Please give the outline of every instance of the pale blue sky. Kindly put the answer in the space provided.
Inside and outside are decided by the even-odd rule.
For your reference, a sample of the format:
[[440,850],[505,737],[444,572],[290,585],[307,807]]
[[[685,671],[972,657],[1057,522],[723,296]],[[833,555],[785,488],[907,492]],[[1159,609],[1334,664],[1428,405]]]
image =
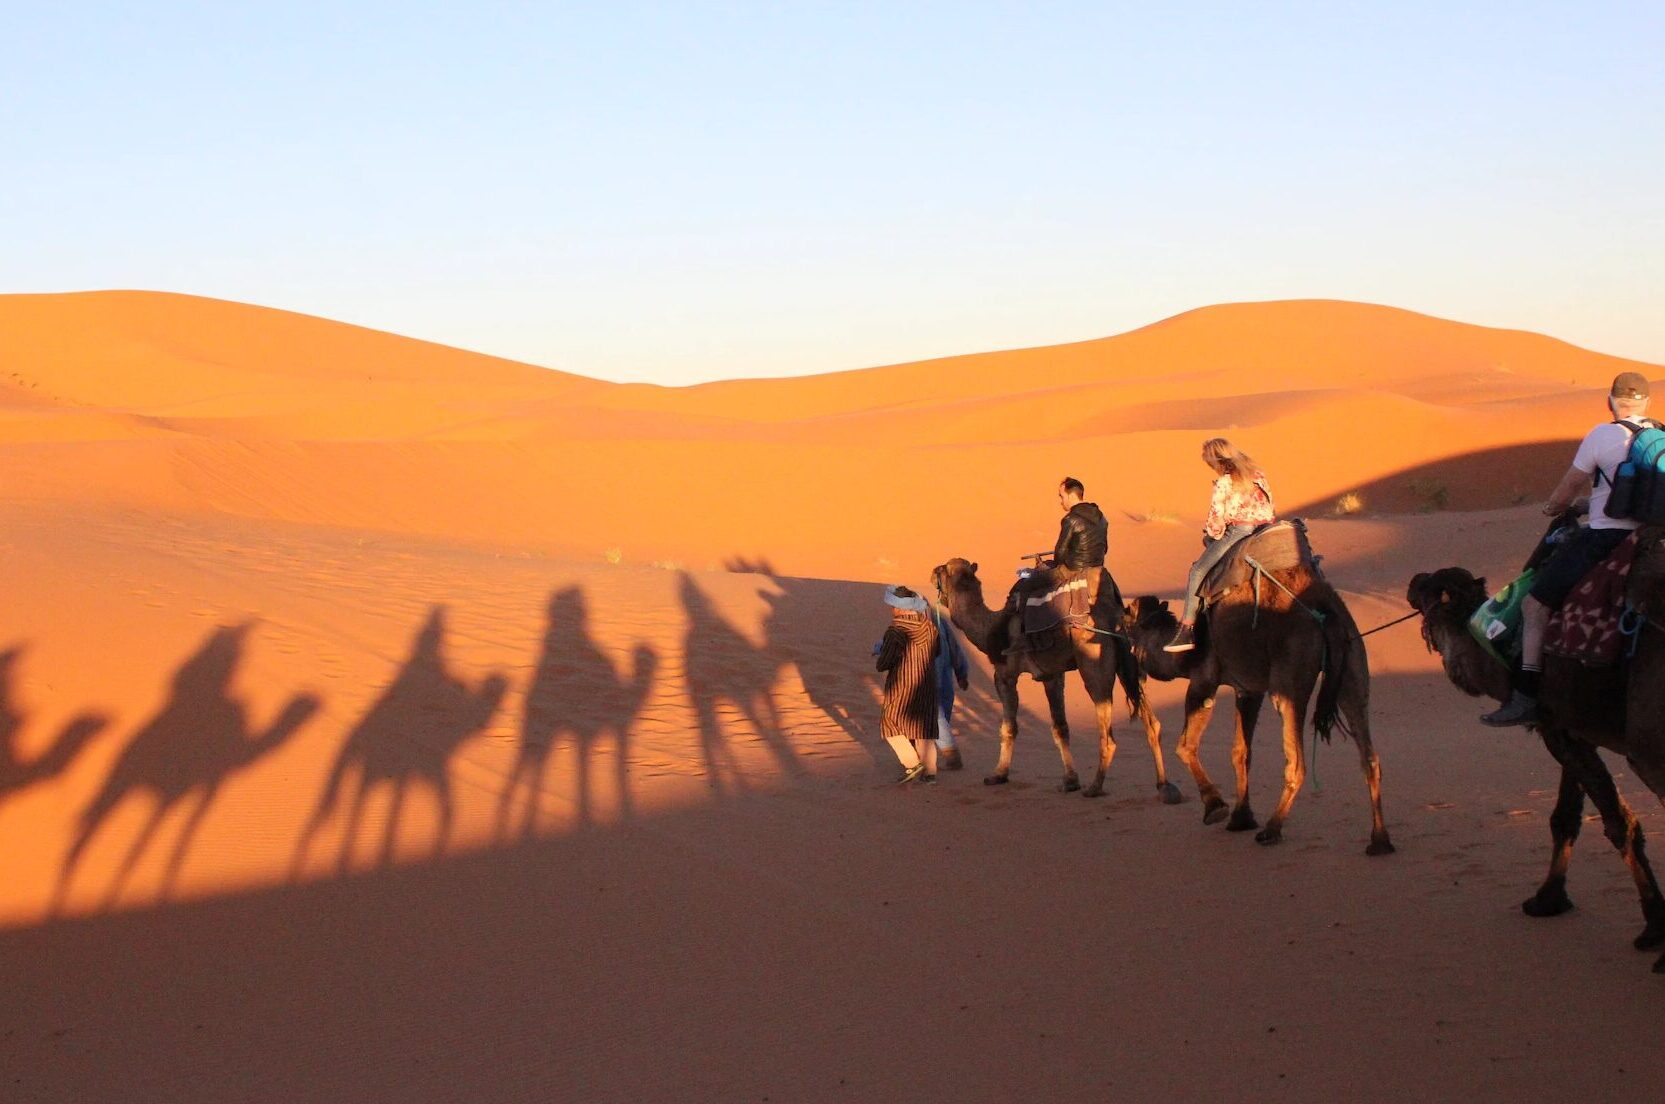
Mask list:
[[1603,351],[1665,361],[1665,4],[1653,3],[1090,4],[640,3],[32,4],[0,4],[0,292],[135,287],[213,295],[317,314],[607,378],[676,383],[738,375],[793,374],[1110,335],[1208,302],[1333,296],[1389,303],[1463,320],[1541,330]]

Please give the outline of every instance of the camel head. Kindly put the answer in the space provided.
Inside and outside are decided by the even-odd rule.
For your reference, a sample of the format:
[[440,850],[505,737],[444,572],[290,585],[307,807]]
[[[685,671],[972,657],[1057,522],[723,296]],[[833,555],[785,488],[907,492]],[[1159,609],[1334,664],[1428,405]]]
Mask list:
[[1171,611],[1169,602],[1152,595],[1144,595],[1136,598],[1124,605],[1128,623],[1133,627],[1164,633],[1171,636],[1178,624],[1178,618]]
[[1407,603],[1422,614],[1425,624],[1432,614],[1449,620],[1460,618],[1466,622],[1488,597],[1486,581],[1483,577],[1477,578],[1461,567],[1447,567],[1434,572],[1416,574],[1407,587]]
[[977,575],[979,564],[955,557],[933,569],[931,577],[940,598],[952,607],[954,599],[961,594],[981,600],[982,587]]

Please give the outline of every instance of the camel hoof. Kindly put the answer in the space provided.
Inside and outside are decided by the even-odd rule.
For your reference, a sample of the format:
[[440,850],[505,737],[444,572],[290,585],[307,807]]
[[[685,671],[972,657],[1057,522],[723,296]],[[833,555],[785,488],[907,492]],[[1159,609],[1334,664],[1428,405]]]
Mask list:
[[1177,786],[1171,783],[1158,784],[1157,788],[1160,801],[1164,804],[1171,805],[1183,803],[1183,795]]
[[1002,785],[1007,784],[1009,780],[1007,776],[1002,774],[995,774],[997,775],[986,776],[983,781],[986,786]]
[[1396,851],[1395,846],[1385,837],[1379,840],[1374,840],[1367,846],[1366,851],[1367,856],[1376,856],[1392,854]]
[[1244,808],[1233,811],[1226,826],[1228,831],[1241,832],[1255,829],[1259,827],[1259,823],[1250,810]]
[[1095,783],[1081,790],[1082,796],[1086,798],[1096,798],[1103,795],[1104,789],[1102,783]]
[[1217,799],[1205,807],[1203,818],[1205,825],[1212,825],[1226,818],[1229,814],[1228,806],[1222,801]]
[[1064,793],[1075,792],[1081,788],[1078,778],[1072,777],[1066,777],[1060,785],[1059,790]]
[[1266,846],[1270,846],[1282,843],[1281,830],[1275,830],[1268,828],[1257,833],[1254,838],[1257,843]]
[[1665,956],[1661,956],[1654,964],[1651,971],[1658,974],[1665,974]]
[[1573,909],[1573,903],[1563,888],[1540,888],[1537,894],[1523,902],[1521,908],[1525,915],[1536,918],[1545,918],[1561,915]]
[[1665,925],[1658,922],[1650,922],[1633,941],[1633,945],[1636,949],[1645,951],[1656,949],[1665,944]]

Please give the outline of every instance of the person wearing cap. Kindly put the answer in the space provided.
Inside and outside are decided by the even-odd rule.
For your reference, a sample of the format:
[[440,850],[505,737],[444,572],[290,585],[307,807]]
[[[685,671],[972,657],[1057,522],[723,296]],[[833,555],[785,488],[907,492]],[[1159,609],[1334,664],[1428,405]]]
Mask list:
[[1275,520],[1275,509],[1265,474],[1250,457],[1224,438],[1214,438],[1204,442],[1201,458],[1216,475],[1213,485],[1210,509],[1204,524],[1204,551],[1190,568],[1183,612],[1174,638],[1163,650],[1170,652],[1190,651],[1195,647],[1194,625],[1200,602],[1200,589],[1209,572],[1236,544],[1250,535],[1260,526]]
[[911,589],[900,585],[885,588],[885,601],[892,609],[892,620],[881,641],[875,648],[877,670],[885,673],[881,727],[882,736],[896,754],[904,770],[897,780],[906,783],[922,776],[927,783],[936,782],[938,705],[936,664],[939,647],[938,632],[927,614],[924,599]]
[[1479,718],[1485,725],[1500,727],[1537,723],[1544,637],[1552,615],[1588,572],[1603,561],[1640,523],[1636,520],[1608,518],[1605,507],[1617,468],[1626,458],[1632,437],[1640,430],[1658,425],[1646,416],[1650,393],[1649,380],[1637,372],[1623,372],[1614,379],[1606,401],[1613,420],[1595,426],[1582,440],[1570,466],[1542,510],[1553,518],[1572,508],[1588,509],[1588,523],[1559,544],[1538,568],[1529,594],[1522,604],[1522,662],[1512,676],[1511,697],[1502,707]]

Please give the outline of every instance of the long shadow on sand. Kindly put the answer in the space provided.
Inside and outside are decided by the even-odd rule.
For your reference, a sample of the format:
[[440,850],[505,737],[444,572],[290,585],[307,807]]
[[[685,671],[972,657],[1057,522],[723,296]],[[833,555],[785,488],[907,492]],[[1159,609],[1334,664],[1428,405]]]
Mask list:
[[27,759],[20,754],[19,747],[27,719],[13,702],[12,684],[23,653],[21,646],[0,652],[0,805],[12,794],[62,774],[93,738],[110,724],[106,716],[85,712],[67,722],[44,751]]
[[[495,836],[499,841],[532,836],[536,830],[548,761],[556,747],[567,742],[573,747],[578,822],[585,825],[593,821],[592,762],[605,738],[613,743],[613,782],[619,817],[634,815],[628,773],[631,732],[652,687],[658,670],[658,653],[644,643],[634,648],[631,672],[621,675],[590,634],[588,605],[580,588],[569,587],[556,591],[550,599],[541,652],[526,695],[519,746],[497,806]],[[522,807],[517,827],[513,825],[517,798]]]
[[459,748],[489,723],[507,690],[507,679],[496,673],[475,685],[452,673],[444,652],[445,606],[435,606],[418,632],[409,653],[391,684],[346,737],[313,812],[297,844],[291,874],[301,873],[314,840],[344,801],[347,805],[346,822],[335,865],[339,874],[350,869],[371,792],[381,786],[390,790],[390,801],[377,860],[381,866],[392,863],[403,806],[413,790],[426,789],[438,802],[439,822],[432,854],[442,854],[450,835],[454,812],[448,765]]
[[781,720],[773,690],[785,660],[767,644],[754,645],[717,611],[711,600],[689,574],[682,573],[677,586],[687,622],[684,644],[687,691],[695,713],[708,786],[714,794],[745,790],[745,781],[730,738],[724,731],[724,713],[737,714],[767,748],[783,773],[794,778],[804,775],[804,767]]
[[63,860],[54,899],[54,912],[60,907],[85,851],[105,822],[129,797],[144,796],[152,803],[149,817],[130,845],[107,890],[105,906],[112,905],[169,811],[192,802],[166,865],[161,889],[164,900],[173,886],[192,841],[219,789],[233,776],[244,771],[291,739],[321,707],[318,697],[297,694],[260,733],[251,727],[245,705],[230,693],[251,625],[246,624],[215,629],[201,649],[176,670],[169,699],[155,716],[135,733],[107,776],[100,791],[81,812],[75,836]]

